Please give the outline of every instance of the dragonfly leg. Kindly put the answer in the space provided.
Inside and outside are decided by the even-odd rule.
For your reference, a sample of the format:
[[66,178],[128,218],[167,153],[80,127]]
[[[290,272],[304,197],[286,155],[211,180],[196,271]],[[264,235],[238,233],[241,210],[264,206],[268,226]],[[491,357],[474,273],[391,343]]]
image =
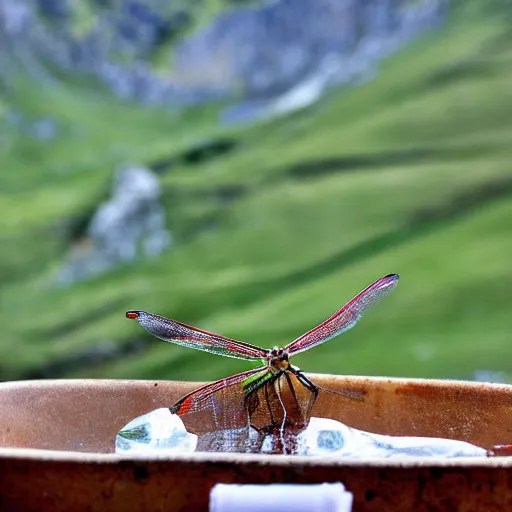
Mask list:
[[318,395],[319,389],[320,388],[316,385],[309,379],[306,376],[303,372],[292,367],[290,370],[298,379],[302,384],[312,392],[316,399]]

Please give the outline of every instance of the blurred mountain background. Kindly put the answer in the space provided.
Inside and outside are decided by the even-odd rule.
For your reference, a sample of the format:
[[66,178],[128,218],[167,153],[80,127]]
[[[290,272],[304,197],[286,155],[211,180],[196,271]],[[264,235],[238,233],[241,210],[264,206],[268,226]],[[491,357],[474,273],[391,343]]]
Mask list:
[[1,0],[0,5],[0,343],[0,380],[77,377],[210,380],[248,369],[245,363],[170,345],[148,336],[138,325],[123,318],[126,309],[145,309],[218,333],[267,347],[285,344],[323,320],[373,280],[392,271],[402,276],[398,288],[349,332],[296,358],[295,363],[308,372],[511,381],[512,269],[512,3],[508,0],[277,0],[268,2],[235,0]]

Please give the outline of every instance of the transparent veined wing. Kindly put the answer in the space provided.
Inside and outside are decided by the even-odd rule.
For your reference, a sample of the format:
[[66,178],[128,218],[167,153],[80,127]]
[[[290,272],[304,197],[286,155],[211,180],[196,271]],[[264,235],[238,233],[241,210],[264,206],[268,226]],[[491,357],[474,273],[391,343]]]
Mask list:
[[264,359],[266,354],[265,350],[254,345],[228,338],[202,330],[162,316],[142,311],[132,311],[126,312],[126,317],[130,319],[136,319],[144,329],[161,340],[177,344],[183,346],[234,358],[254,361]]
[[236,385],[239,385],[241,396],[245,394],[243,383],[249,379],[251,379],[259,374],[264,377],[268,372],[267,367],[260,367],[260,368],[249,370],[205,385],[184,396],[170,408],[171,412],[180,415],[186,414],[190,412],[198,412],[209,406],[208,403],[213,396],[220,391],[227,391],[234,392],[235,390],[228,389]]
[[267,367],[259,367],[205,385],[191,392],[183,397],[170,408],[171,413],[180,415],[190,432],[199,433],[248,427],[248,413],[245,401],[247,393],[244,385],[244,381],[256,382],[258,378],[264,378],[268,373]]
[[364,311],[368,308],[372,306],[392,291],[398,283],[400,277],[396,274],[390,274],[379,279],[371,284],[325,321],[293,341],[285,347],[290,356],[305,351],[330,339],[352,328],[360,319]]

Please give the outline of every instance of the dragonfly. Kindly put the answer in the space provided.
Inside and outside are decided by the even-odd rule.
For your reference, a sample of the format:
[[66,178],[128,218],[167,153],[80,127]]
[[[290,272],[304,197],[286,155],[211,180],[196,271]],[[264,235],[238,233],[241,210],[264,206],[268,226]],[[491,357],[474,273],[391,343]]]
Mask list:
[[[389,274],[373,282],[323,322],[283,347],[265,348],[205,331],[159,315],[143,311],[131,310],[126,312],[126,318],[136,320],[148,332],[161,340],[179,345],[233,358],[262,363],[262,366],[204,385],[187,394],[170,407],[171,413],[194,418],[191,429],[194,433],[241,427],[248,424],[263,436],[280,432],[296,433],[307,427],[313,406],[321,388],[313,382],[297,367],[290,363],[290,358],[319,345],[354,327],[366,310],[392,291],[399,282],[398,274]],[[337,393],[355,399],[365,398],[358,391],[348,389]]]

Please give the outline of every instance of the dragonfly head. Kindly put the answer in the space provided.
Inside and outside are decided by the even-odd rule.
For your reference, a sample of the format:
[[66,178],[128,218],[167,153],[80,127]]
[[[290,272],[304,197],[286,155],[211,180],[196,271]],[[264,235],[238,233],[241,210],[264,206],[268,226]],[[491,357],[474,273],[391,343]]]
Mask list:
[[288,360],[288,352],[282,348],[275,347],[268,351],[267,359],[269,366],[279,370],[286,370],[290,364]]

